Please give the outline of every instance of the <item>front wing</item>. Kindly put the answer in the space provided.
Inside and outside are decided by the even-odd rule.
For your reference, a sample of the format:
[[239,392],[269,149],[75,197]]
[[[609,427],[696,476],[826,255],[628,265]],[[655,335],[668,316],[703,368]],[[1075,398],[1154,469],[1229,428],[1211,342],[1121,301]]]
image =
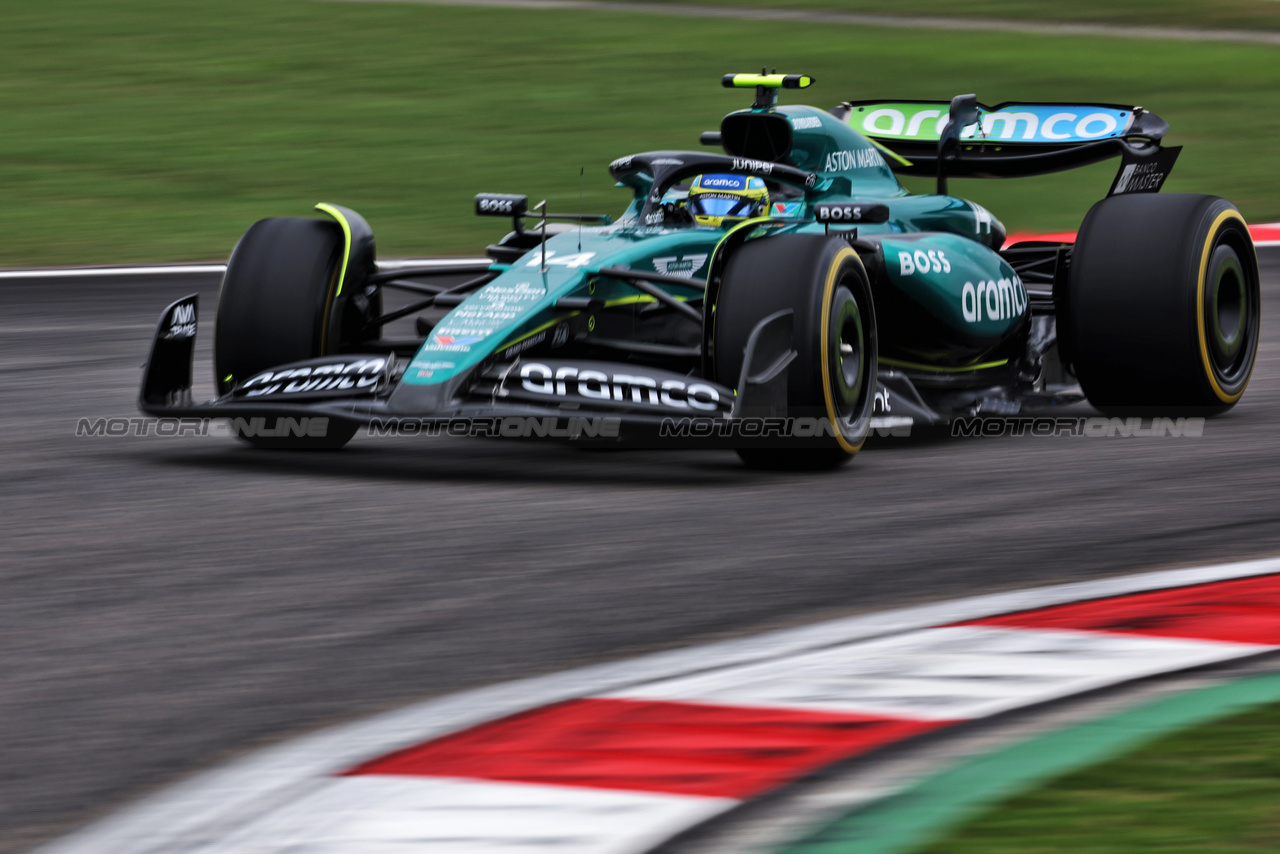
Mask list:
[[662,447],[740,447],[784,441],[790,446],[821,445],[831,429],[816,418],[787,418],[787,367],[796,354],[792,347],[792,312],[783,311],[762,320],[753,332],[736,390],[708,380],[635,364],[519,356],[509,360],[489,359],[467,374],[436,386],[399,383],[403,368],[392,354],[372,352],[321,357],[279,366],[240,381],[226,395],[198,404],[193,397],[194,344],[198,323],[198,295],[192,295],[172,303],[162,313],[144,372],[139,405],[146,414],[163,418],[230,419],[232,432],[247,438],[322,436],[335,427],[367,426],[370,435],[459,435],[550,438]]

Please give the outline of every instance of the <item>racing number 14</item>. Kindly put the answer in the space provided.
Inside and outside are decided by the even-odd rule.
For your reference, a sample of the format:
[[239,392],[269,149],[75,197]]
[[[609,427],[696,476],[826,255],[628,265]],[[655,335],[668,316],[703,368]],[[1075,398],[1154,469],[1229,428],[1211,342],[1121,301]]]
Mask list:
[[[557,256],[555,251],[547,251],[546,256],[546,264],[565,266],[571,269],[576,269],[587,265],[595,256],[595,252],[581,252],[569,255]],[[541,266],[542,262],[541,257],[535,257],[525,265],[531,267]]]

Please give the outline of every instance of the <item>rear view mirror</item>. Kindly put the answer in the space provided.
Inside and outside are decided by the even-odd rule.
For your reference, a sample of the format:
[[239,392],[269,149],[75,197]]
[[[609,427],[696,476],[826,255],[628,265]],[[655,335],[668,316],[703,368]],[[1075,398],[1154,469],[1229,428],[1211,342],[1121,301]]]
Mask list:
[[951,148],[955,148],[958,157],[959,141],[962,131],[967,127],[977,124],[981,119],[976,94],[957,95],[951,102],[948,121],[940,135],[937,151],[938,174],[937,179],[937,195],[947,195],[946,169],[946,160]]

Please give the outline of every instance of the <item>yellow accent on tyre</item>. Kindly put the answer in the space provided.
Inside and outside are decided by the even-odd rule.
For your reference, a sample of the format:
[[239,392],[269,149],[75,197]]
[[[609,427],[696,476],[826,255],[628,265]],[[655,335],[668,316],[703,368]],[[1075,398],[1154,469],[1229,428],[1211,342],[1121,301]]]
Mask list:
[[325,203],[319,203],[314,208],[329,215],[337,222],[343,231],[344,239],[343,253],[338,280],[338,284],[335,297],[341,295],[342,288],[345,278],[350,256],[352,241],[351,227],[345,216],[335,206]]
[[1233,219],[1238,221],[1247,233],[1247,224],[1241,215],[1235,210],[1227,210],[1221,212],[1212,223],[1205,238],[1199,269],[1196,299],[1197,325],[1201,363],[1213,392],[1223,403],[1233,404],[1241,397],[1248,384],[1248,376],[1240,389],[1234,394],[1226,393],[1217,380],[1210,355],[1208,350],[1204,306],[1205,291],[1208,273],[1208,264],[1211,253],[1224,222]]
[[836,279],[845,258],[853,257],[861,267],[861,260],[851,248],[843,248],[837,252],[831,261],[827,272],[822,299],[822,313],[820,338],[823,391],[827,414],[837,441],[841,448],[851,455],[856,454],[865,442],[865,434],[855,447],[846,439],[840,426],[841,421],[835,408],[831,385],[830,358],[829,348],[830,340],[830,316],[835,288]]

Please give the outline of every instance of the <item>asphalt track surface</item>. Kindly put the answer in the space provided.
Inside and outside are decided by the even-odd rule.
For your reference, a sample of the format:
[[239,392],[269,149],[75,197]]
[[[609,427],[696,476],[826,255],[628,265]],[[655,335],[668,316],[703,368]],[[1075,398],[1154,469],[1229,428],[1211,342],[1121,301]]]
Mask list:
[[79,418],[133,417],[140,368],[161,307],[195,289],[203,296],[196,395],[213,391],[208,356],[217,278],[0,282],[0,481],[0,851],[20,850],[208,765],[284,737],[451,691],[664,648],[894,605],[1170,566],[1280,554],[1280,252],[1264,248],[1263,343],[1250,389],[1235,410],[1206,424],[1202,438],[1042,438],[886,440],[840,471],[822,475],[771,475],[747,471],[727,452],[591,452],[555,445],[468,440],[359,437],[341,454],[262,453],[213,437],[76,438]]

